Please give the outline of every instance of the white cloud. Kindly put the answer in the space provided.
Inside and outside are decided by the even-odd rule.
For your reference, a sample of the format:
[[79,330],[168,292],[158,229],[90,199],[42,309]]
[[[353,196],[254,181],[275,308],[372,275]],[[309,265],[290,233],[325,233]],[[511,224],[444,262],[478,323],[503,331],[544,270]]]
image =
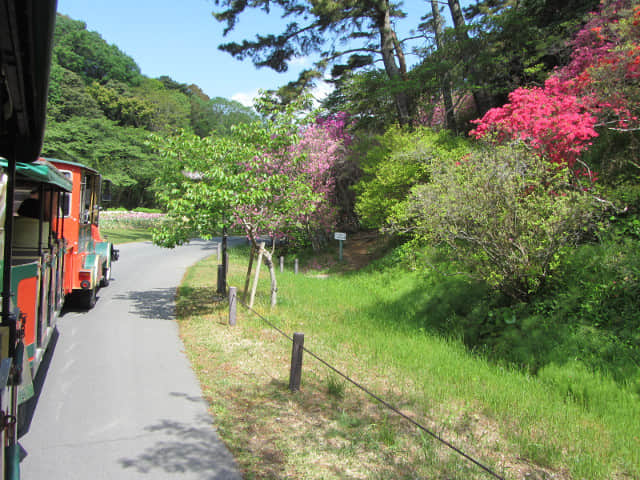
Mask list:
[[243,105],[247,107],[252,107],[255,99],[259,94],[259,89],[256,89],[250,92],[240,92],[233,95],[230,99],[237,101]]
[[310,66],[311,62],[309,57],[294,57],[294,58],[290,60],[289,64],[293,67],[305,67]]
[[315,101],[319,103],[327,97],[334,89],[334,85],[323,80],[320,80],[313,89],[311,93]]
[[[312,90],[311,93],[313,97],[315,107],[330,94],[334,88],[333,85],[321,79]],[[253,107],[254,101],[259,95],[259,89],[247,92],[239,92],[234,94],[230,99],[237,101],[247,107]]]

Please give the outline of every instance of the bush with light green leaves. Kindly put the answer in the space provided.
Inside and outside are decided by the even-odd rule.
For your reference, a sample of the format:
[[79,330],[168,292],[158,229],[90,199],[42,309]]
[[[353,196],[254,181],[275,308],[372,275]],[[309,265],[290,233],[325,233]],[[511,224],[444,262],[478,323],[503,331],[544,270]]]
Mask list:
[[464,271],[472,277],[481,279],[516,300],[525,300],[540,288],[593,223],[599,207],[590,188],[578,185],[568,168],[549,162],[522,144],[516,143],[497,147],[483,147],[457,161],[446,160],[429,164],[427,168],[429,182],[414,187],[409,198],[395,208],[393,230],[413,233],[414,238],[434,244],[445,245],[452,259],[464,267]]
[[365,227],[374,228],[384,227],[397,204],[404,201],[413,186],[428,180],[431,163],[459,158],[470,151],[469,140],[454,136],[451,132],[445,130],[438,132],[426,127],[421,127],[411,131],[397,127],[392,127],[383,135],[375,137],[370,144],[365,142],[366,153],[360,161],[364,176],[354,189],[358,193],[356,209],[362,223]]

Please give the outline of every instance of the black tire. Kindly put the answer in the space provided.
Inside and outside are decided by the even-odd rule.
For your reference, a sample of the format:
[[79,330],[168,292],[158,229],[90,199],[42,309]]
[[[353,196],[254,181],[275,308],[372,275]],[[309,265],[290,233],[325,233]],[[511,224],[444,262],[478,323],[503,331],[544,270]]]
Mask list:
[[96,289],[95,287],[92,289],[83,291],[78,294],[78,300],[81,308],[89,310],[94,308],[97,299],[96,294]]
[[106,261],[103,267],[103,276],[101,280],[100,286],[102,287],[106,287],[109,285],[111,277],[111,265],[107,266],[107,262]]

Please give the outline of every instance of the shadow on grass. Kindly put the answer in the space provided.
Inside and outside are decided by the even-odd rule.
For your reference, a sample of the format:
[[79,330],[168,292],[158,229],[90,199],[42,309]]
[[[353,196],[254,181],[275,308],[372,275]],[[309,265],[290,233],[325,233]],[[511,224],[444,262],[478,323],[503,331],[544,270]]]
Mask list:
[[[410,453],[398,456],[398,448],[415,443],[415,428],[351,387],[340,397],[330,394],[322,376],[308,375],[303,379],[301,390],[291,393],[285,380],[257,375],[243,386],[226,388],[225,395],[238,409],[229,417],[242,418],[241,422],[225,425],[225,437],[238,458],[246,457],[252,473],[267,479],[296,478],[296,465],[304,467],[306,457],[321,459],[312,470],[315,478],[334,478],[351,479],[362,478],[364,472],[368,478],[431,478],[425,474],[441,470],[441,465],[417,459],[424,454],[421,448],[412,448]],[[390,403],[399,404],[403,399],[392,392],[380,392]],[[424,447],[430,449],[440,448],[433,441]],[[456,462],[460,468],[465,468],[464,462]]]
[[[533,374],[550,364],[564,365],[577,359],[588,368],[602,372],[622,383],[635,379],[640,369],[640,343],[618,327],[613,317],[623,318],[629,325],[640,325],[637,313],[628,312],[628,301],[617,313],[612,310],[616,299],[604,295],[587,311],[584,305],[602,280],[602,272],[588,279],[583,272],[579,283],[576,279],[564,280],[580,286],[572,289],[559,284],[550,286],[527,303],[514,304],[482,284],[470,282],[460,277],[444,277],[437,280],[431,278],[409,290],[405,295],[393,301],[375,303],[367,309],[366,315],[381,328],[391,325],[409,332],[428,331],[446,338],[460,339],[470,352],[479,353],[495,363],[513,365]],[[637,328],[635,338],[640,339]]]
[[178,294],[176,300],[176,312],[177,318],[187,317],[193,315],[200,315],[208,313],[214,309],[216,305],[226,300],[225,296],[217,293],[215,287],[192,287],[183,285],[178,288]]

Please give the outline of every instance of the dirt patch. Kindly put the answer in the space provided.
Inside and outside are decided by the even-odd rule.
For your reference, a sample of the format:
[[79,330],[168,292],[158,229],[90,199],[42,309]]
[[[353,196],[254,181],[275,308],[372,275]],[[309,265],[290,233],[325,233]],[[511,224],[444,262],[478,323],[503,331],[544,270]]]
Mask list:
[[357,270],[362,268],[381,255],[384,239],[375,231],[370,232],[360,232],[350,235],[343,245],[343,257],[346,267],[351,270]]

